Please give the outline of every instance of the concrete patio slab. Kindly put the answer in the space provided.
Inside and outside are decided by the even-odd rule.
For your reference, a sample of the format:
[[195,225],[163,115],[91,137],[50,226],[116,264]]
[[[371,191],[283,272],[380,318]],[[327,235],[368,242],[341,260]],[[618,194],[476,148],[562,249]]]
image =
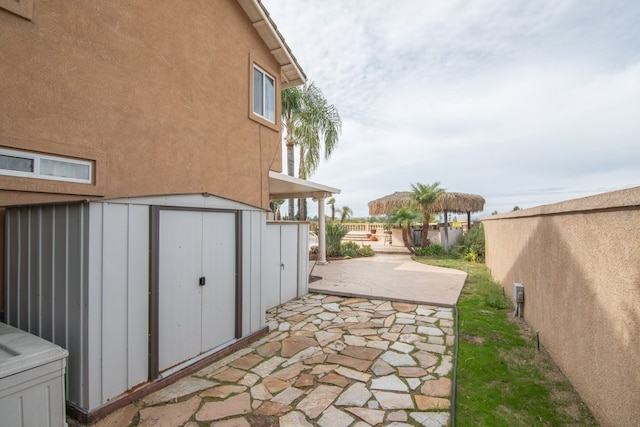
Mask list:
[[315,266],[312,274],[323,278],[309,284],[309,291],[326,294],[354,297],[373,298],[451,307],[456,304],[467,276],[466,272],[422,264],[412,260],[410,256],[405,254],[386,254],[378,253],[372,257],[332,261],[328,264]]

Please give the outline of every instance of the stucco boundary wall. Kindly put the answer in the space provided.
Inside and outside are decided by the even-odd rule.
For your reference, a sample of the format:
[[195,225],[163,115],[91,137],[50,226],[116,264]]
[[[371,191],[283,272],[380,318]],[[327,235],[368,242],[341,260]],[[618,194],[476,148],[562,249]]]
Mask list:
[[513,282],[520,283],[525,287],[524,320],[540,335],[540,341],[589,407],[602,426],[637,426],[640,419],[640,187],[627,189],[494,216],[483,219],[486,243],[486,263],[495,279],[503,285],[507,295],[513,295]]

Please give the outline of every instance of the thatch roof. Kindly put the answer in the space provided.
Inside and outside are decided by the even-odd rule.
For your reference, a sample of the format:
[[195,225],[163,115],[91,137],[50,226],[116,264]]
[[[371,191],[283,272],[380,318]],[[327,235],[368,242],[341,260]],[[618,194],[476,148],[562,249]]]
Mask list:
[[405,191],[403,192],[397,192],[369,202],[368,205],[369,211],[369,215],[381,215],[388,214],[402,207],[415,207],[415,202],[411,196],[412,192]]
[[[431,207],[430,212],[434,213],[446,211],[452,213],[459,213],[476,212],[484,210],[485,199],[478,195],[464,193],[446,192],[441,195]],[[411,192],[406,191],[404,192],[397,192],[369,202],[368,205],[370,215],[379,215],[388,214],[402,207],[408,207],[420,210],[420,208],[413,199]]]
[[465,193],[445,192],[440,196],[431,207],[430,212],[442,212],[446,211],[452,213],[458,213],[460,214],[470,212],[478,212],[484,210],[485,199],[478,195]]

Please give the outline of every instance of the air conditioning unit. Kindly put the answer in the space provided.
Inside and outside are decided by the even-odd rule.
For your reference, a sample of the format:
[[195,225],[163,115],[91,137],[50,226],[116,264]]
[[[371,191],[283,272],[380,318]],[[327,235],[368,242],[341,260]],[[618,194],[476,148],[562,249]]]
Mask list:
[[0,425],[5,426],[27,427],[32,426],[55,427],[66,426],[65,413],[65,394],[64,379],[66,367],[67,350],[36,336],[0,322]]

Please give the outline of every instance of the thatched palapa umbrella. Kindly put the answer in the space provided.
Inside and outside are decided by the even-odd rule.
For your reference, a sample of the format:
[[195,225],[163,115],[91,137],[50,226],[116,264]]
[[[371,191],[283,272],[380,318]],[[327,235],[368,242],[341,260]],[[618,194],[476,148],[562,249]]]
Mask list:
[[407,191],[397,192],[369,202],[368,205],[369,211],[369,215],[383,215],[388,214],[400,208],[406,207],[409,208],[415,208],[417,205],[412,197],[412,193]]
[[[443,212],[444,216],[444,224],[448,223],[447,214],[452,213],[467,214],[468,230],[471,226],[471,212],[478,212],[484,209],[485,199],[478,195],[465,193],[445,192],[439,196],[429,210],[430,213]],[[404,191],[406,192],[397,192],[369,202],[368,205],[370,215],[377,215],[388,214],[402,207],[420,209],[419,205],[415,202],[412,196],[412,192]],[[448,245],[448,227],[445,227],[445,238]]]

